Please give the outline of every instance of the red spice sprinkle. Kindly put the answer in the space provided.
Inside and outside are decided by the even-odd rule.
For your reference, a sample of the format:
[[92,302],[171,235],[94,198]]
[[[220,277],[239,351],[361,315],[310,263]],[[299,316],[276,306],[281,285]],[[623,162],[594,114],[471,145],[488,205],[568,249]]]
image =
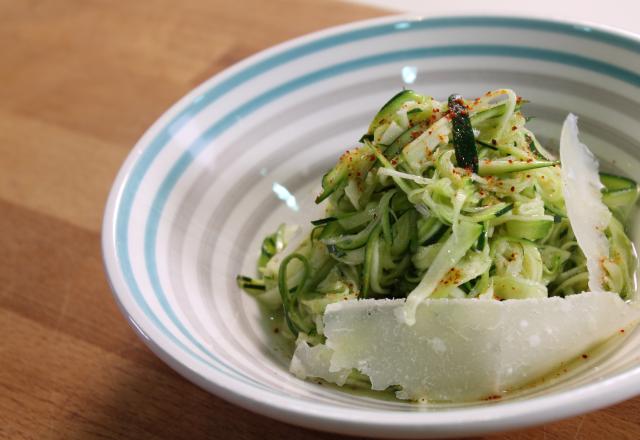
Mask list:
[[361,176],[361,172],[358,171],[356,174],[357,177],[360,177]]
[[512,131],[518,130],[517,129],[517,127],[516,126],[512,126]]
[[369,158],[370,161],[375,161],[375,155],[370,155]]
[[397,160],[395,159],[394,158],[391,162],[391,164],[395,166],[397,164]]
[[582,358],[585,359],[589,358],[588,357],[588,355],[586,354],[582,354]]
[[496,139],[492,139],[491,142],[491,144],[495,146],[496,144],[497,146],[497,142]]
[[531,176],[532,175],[528,174],[527,173],[526,178],[530,178]]
[[510,158],[508,161],[509,164],[512,164],[513,162],[512,158],[511,160]]
[[620,329],[620,333],[624,333],[626,331],[624,329]]
[[513,192],[515,191],[515,187],[513,186],[511,186],[510,191]]
[[533,161],[533,159],[529,159],[531,158],[527,159],[526,163],[527,162],[528,163],[532,163]]
[[483,400],[491,401],[489,400],[496,400],[501,399],[502,396],[498,395],[491,395],[487,397]]

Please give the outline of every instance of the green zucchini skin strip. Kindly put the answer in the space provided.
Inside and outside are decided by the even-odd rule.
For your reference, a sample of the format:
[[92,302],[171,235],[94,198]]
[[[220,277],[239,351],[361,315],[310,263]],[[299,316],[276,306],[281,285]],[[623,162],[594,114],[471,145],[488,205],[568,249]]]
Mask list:
[[508,159],[501,159],[499,160],[484,160],[479,162],[479,168],[477,173],[481,176],[499,175],[536,169],[558,165],[558,162],[548,161],[527,161]]
[[376,207],[370,207],[367,205],[364,210],[358,212],[345,214],[340,215],[337,219],[338,224],[343,227],[346,231],[350,231],[368,223],[372,220],[376,211]]
[[237,285],[248,293],[254,295],[258,295],[266,291],[264,280],[260,279],[253,278],[241,275],[237,275],[236,278]]
[[411,226],[416,220],[416,216],[417,212],[412,209],[404,213],[392,227],[392,233],[393,237],[391,247],[391,254],[394,256],[399,256],[405,253],[409,248],[411,240]]
[[322,192],[315,198],[315,203],[319,204],[333,193],[344,185],[351,174],[361,173],[361,178],[364,178],[369,169],[372,167],[375,160],[374,156],[370,154],[368,148],[362,147],[347,151],[341,155],[336,165],[322,177]]
[[[503,115],[506,109],[507,105],[504,103],[479,111],[474,111],[470,116],[470,118],[472,125],[488,120],[499,117]],[[519,111],[521,109],[522,101],[516,104],[515,111]]]
[[336,166],[322,177],[322,185],[323,191],[315,198],[315,203],[319,204],[332,194],[347,178],[348,174],[348,168],[343,162],[339,162]]
[[325,225],[321,232],[317,238],[320,240],[325,240],[337,237],[344,233],[344,228],[342,228],[338,221],[334,222],[331,222]]
[[600,180],[604,187],[604,191],[608,192],[612,192],[616,191],[633,189],[637,190],[638,186],[636,182],[630,178],[603,172],[599,172]]
[[[301,295],[304,289],[304,285],[311,272],[311,268],[306,257],[298,253],[294,253],[286,257],[281,263],[278,274],[278,287],[282,300],[285,319],[287,325],[292,333],[297,336],[300,331],[309,332],[310,328],[304,323],[296,310],[297,300]],[[287,280],[287,269],[288,265],[293,259],[297,259],[303,263],[303,278],[294,291],[293,296],[289,290]]]
[[391,198],[387,198],[389,199],[384,200],[384,205],[381,206],[380,215],[381,219],[381,223],[384,239],[387,245],[390,246],[392,242],[391,219],[390,208],[390,204]]
[[453,142],[455,150],[455,156],[459,167],[468,169],[475,173],[478,173],[478,157],[473,130],[469,116],[469,112],[465,105],[461,96],[457,94],[453,94],[448,98],[449,108],[449,116],[451,117],[452,127]]
[[311,221],[310,223],[315,226],[317,226],[332,222],[332,221],[336,221],[338,219],[335,217],[327,217],[325,218],[319,219]]
[[505,223],[507,233],[512,236],[521,238],[533,241],[541,239],[547,236],[554,222],[554,221],[537,220],[533,221],[511,220]]
[[626,177],[600,172],[600,180],[604,187],[602,190],[602,200],[617,218],[624,221],[629,215],[633,207],[637,202],[640,192],[640,188],[635,181]]
[[503,215],[512,210],[513,204],[502,202],[495,205],[488,207],[484,210],[473,214],[466,217],[473,222],[483,222],[497,218]]
[[417,93],[410,89],[406,89],[399,92],[383,105],[383,106],[377,113],[370,125],[367,132],[368,135],[372,135],[377,127],[386,119],[388,119],[395,114],[405,102],[414,101],[420,103],[424,102],[424,96]]
[[418,230],[418,241],[420,245],[426,245],[431,244],[435,242],[447,231],[448,227],[444,224],[439,221],[436,217],[431,217],[425,221]]
[[534,139],[529,136],[530,135],[525,135],[525,139],[528,144],[529,149],[536,158],[543,161],[548,160],[536,147]]
[[372,261],[374,257],[375,248],[381,231],[381,225],[377,224],[370,235],[367,237],[367,241],[365,251],[365,260],[363,270],[363,280],[362,297],[367,298],[371,289],[371,281]]
[[388,205],[396,190],[390,190],[385,193],[380,202],[375,214],[373,216],[373,220],[361,231],[355,234],[341,237],[331,243],[341,250],[352,250],[364,246],[367,242],[370,235],[381,221],[382,221],[385,210],[388,210]]

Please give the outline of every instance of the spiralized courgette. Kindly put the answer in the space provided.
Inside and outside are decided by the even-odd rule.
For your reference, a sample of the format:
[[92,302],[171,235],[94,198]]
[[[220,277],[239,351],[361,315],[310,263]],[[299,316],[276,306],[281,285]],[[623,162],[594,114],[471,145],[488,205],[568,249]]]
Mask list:
[[[525,103],[513,91],[501,88],[470,101],[453,94],[446,103],[408,90],[398,93],[377,113],[358,147],[344,153],[335,166],[322,178],[322,191],[315,202],[326,202],[326,218],[314,220],[309,229],[296,233],[292,227],[284,225],[264,240],[256,277],[238,276],[238,285],[269,307],[283,308],[288,330],[295,336],[301,335],[312,346],[323,341],[322,317],[327,304],[351,299],[406,298],[409,311],[425,298],[479,298],[495,300],[565,296],[588,291],[589,275],[586,260],[568,220],[561,178],[561,164],[526,127],[521,107]],[[624,228],[625,217],[638,197],[638,186],[630,179],[603,173],[603,199],[613,213],[605,232],[610,248],[609,258],[602,262],[605,290],[618,293],[625,300],[635,292],[635,255]],[[410,314],[404,317],[411,324]]]

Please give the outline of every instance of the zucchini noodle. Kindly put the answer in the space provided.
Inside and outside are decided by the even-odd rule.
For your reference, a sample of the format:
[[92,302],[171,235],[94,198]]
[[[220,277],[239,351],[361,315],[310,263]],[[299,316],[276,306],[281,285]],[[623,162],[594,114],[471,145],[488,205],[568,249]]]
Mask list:
[[[322,319],[327,304],[350,299],[407,298],[405,313],[425,298],[480,298],[487,301],[573,295],[590,290],[588,265],[567,215],[560,162],[527,130],[521,108],[525,102],[511,90],[500,88],[471,101],[454,94],[445,103],[409,90],[398,93],[377,113],[358,147],[344,153],[322,180],[322,191],[315,202],[326,202],[326,217],[312,222],[313,228],[296,241],[291,227],[284,225],[264,240],[258,262],[259,277],[237,276],[240,287],[270,308],[283,308],[288,330],[312,346],[324,342]],[[604,275],[603,288],[629,300],[635,292],[635,253],[623,226],[639,192],[635,182],[624,177],[602,174],[602,200],[613,213],[604,233],[609,244],[609,257],[600,264]],[[410,313],[403,317],[411,324]]]

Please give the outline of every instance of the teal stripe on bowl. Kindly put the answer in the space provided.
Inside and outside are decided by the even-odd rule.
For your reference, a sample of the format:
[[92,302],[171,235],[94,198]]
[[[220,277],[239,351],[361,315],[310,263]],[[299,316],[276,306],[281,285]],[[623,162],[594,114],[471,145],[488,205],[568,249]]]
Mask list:
[[315,41],[278,54],[242,71],[199,96],[162,129],[140,156],[125,184],[116,218],[116,247],[124,277],[137,304],[154,325],[174,343],[194,358],[227,375],[262,386],[250,378],[233,370],[199,344],[187,330],[170,308],[165,295],[160,286],[155,258],[156,237],[160,214],[173,187],[192,161],[195,154],[199,154],[210,141],[232,126],[236,117],[240,115],[244,116],[272,101],[305,85],[345,72],[375,65],[419,57],[468,56],[504,56],[522,58],[531,58],[574,66],[604,74],[636,86],[640,85],[640,77],[631,71],[592,59],[571,54],[541,49],[510,46],[456,46],[415,49],[372,56],[339,64],[305,75],[260,95],[260,103],[242,106],[230,113],[208,129],[173,166],[156,194],[145,231],[145,259],[155,293],[164,311],[185,336],[216,362],[212,365],[181,342],[165,327],[146,302],[134,277],[128,250],[128,226],[134,197],[143,178],[155,158],[177,130],[194,117],[204,108],[224,95],[228,91],[265,72],[300,57],[334,46],[396,32],[412,31],[433,28],[477,26],[524,27],[535,30],[556,32],[598,41],[640,53],[640,44],[634,40],[596,30],[564,24],[525,19],[477,17],[426,20],[417,22],[399,22],[343,33]]

